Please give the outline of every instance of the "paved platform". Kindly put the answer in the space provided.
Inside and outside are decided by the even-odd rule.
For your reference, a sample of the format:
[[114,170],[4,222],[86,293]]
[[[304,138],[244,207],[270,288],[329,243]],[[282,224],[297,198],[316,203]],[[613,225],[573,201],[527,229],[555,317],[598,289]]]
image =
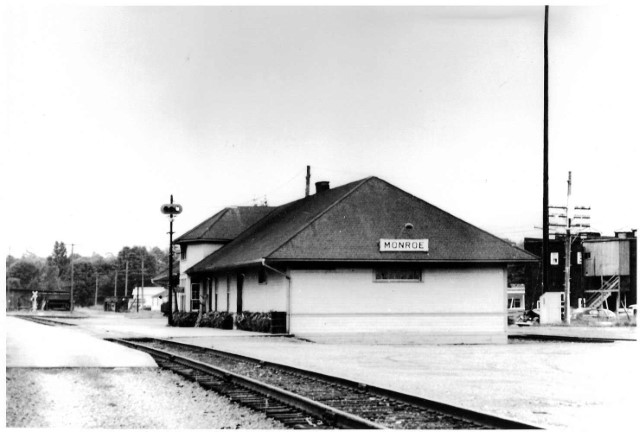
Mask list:
[[560,325],[556,326],[525,326],[521,327],[514,325],[508,327],[508,332],[509,336],[520,336],[524,335],[531,336],[552,336],[565,338],[569,339],[574,338],[577,340],[582,339],[596,339],[626,341],[637,341],[637,327],[631,326],[564,326]]
[[5,321],[6,327],[6,367],[37,367],[41,368],[62,367],[157,367],[155,361],[147,354],[120,346],[83,333],[74,328],[51,327],[8,316]]

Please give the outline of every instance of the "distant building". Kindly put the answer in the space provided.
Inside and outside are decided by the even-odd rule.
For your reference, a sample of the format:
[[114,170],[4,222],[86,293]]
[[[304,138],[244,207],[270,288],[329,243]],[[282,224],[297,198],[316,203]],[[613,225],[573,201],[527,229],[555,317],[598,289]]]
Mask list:
[[507,306],[509,318],[509,322],[514,322],[525,310],[525,284],[509,284],[507,291],[507,300],[508,304]]
[[132,292],[132,296],[129,302],[129,309],[135,311],[136,309],[143,310],[149,310],[160,311],[162,301],[159,302],[156,296],[161,294],[164,290],[164,287],[151,286],[146,287],[135,287]]
[[[572,242],[571,252],[570,299],[571,307],[576,308],[580,306],[595,307],[603,307],[615,311],[621,306],[629,306],[637,303],[637,245],[636,230],[625,232],[618,232],[612,237],[603,237],[596,233],[583,233]],[[549,271],[549,286],[544,292],[564,292],[565,248],[565,237],[557,235],[555,239],[549,239],[550,262]],[[539,264],[529,264],[525,273],[525,301],[528,309],[534,308],[542,292]],[[524,245],[524,249],[538,256],[542,255],[542,240],[527,238]]]
[[[371,177],[331,189],[328,182],[317,182],[315,194],[275,208],[265,209],[262,217],[214,243],[215,234],[203,243],[203,232],[217,224],[224,214],[217,215],[178,239],[181,246],[186,245],[185,267],[180,270],[189,279],[185,286],[186,309],[197,310],[202,298],[207,310],[220,310],[234,313],[278,311],[286,312],[288,332],[298,335],[321,336],[392,338],[396,335],[411,336],[420,341],[453,342],[491,342],[506,343],[507,303],[507,264],[512,263],[528,263],[537,261],[536,257],[417,198],[376,177]],[[192,260],[195,245],[202,247]]]

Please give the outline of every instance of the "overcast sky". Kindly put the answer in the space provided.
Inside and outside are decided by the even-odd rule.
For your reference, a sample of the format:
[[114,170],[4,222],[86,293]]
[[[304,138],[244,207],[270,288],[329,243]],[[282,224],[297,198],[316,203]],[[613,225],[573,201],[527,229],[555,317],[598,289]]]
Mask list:
[[[311,165],[312,181],[329,180],[333,186],[374,175],[497,235],[519,241],[525,236],[540,236],[542,223],[543,7],[179,7],[73,6],[13,3],[5,9],[2,32],[5,86],[2,91],[3,140],[2,160],[3,250],[17,257],[28,251],[49,256],[56,240],[72,243],[81,255],[116,253],[124,245],[168,247],[168,220],[159,210],[172,194],[185,209],[173,226],[178,235],[225,207],[262,201],[277,205],[303,197],[306,165]],[[574,204],[592,206],[592,227],[610,235],[615,229],[637,228],[640,214],[637,186],[639,81],[637,8],[621,7],[552,7],[550,15],[550,204],[565,204],[567,171],[573,171]]]

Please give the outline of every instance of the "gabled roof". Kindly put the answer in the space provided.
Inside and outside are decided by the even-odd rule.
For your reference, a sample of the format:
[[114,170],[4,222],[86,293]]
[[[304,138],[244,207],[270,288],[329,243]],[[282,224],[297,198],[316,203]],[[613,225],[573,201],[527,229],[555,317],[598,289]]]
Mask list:
[[[498,263],[538,261],[537,257],[504,241],[376,177],[371,177],[322,192],[279,207],[238,236],[235,240],[207,257],[190,269],[188,273],[208,272],[260,263],[263,259],[269,262],[492,262]],[[379,239],[413,238],[429,240],[429,252],[379,252]],[[410,230],[403,229],[408,222],[414,227]]]
[[212,241],[227,242],[232,240],[245,230],[274,209],[274,207],[262,206],[243,206],[241,207],[231,207],[225,208],[190,230],[176,239],[174,243],[187,243],[207,241]]
[[[162,285],[167,284],[169,279],[168,275],[169,271],[168,267],[166,267],[157,274],[151,278],[151,282],[155,284]],[[180,274],[179,266],[179,262],[175,262],[173,266],[172,270],[174,278]]]

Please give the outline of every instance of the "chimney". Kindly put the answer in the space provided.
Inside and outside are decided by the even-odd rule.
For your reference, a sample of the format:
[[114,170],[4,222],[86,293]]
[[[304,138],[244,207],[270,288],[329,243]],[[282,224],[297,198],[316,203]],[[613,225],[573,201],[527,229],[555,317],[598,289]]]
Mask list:
[[320,181],[315,183],[316,189],[316,194],[318,194],[324,191],[330,190],[329,181]]

